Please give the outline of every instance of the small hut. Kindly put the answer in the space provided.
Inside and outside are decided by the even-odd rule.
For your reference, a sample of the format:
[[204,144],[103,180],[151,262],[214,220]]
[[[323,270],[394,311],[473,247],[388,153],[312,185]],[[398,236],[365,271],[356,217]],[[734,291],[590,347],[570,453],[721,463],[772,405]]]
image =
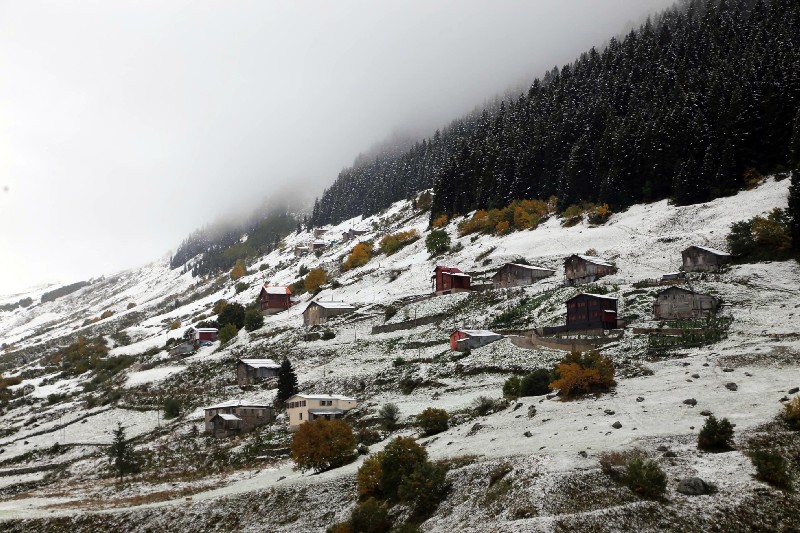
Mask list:
[[671,320],[693,318],[698,318],[715,315],[721,303],[719,299],[711,295],[698,293],[684,288],[673,286],[658,293],[653,306],[654,318],[662,320]]
[[237,362],[236,372],[238,385],[241,386],[251,385],[257,381],[263,380],[277,376],[280,366],[271,359],[239,359]]
[[433,286],[433,292],[437,295],[449,294],[453,293],[470,291],[470,276],[464,273],[457,268],[441,266],[436,266],[434,272],[431,278]]
[[303,312],[304,322],[305,326],[321,325],[327,322],[329,318],[340,315],[352,313],[355,309],[353,305],[340,301],[320,301],[311,301]]
[[598,257],[574,254],[565,259],[564,267],[565,269],[565,284],[568,286],[573,286],[591,283],[604,276],[617,273],[617,269],[615,265]]
[[311,248],[307,246],[298,245],[297,247],[296,245],[293,252],[295,257],[301,257],[306,255],[311,252]]
[[291,305],[291,291],[289,287],[281,286],[272,286],[265,284],[262,288],[259,297],[260,306],[262,313],[268,315],[277,313],[288,309]]
[[507,263],[497,271],[492,278],[492,283],[494,288],[505,288],[530,285],[540,280],[555,274],[554,270],[544,268],[539,266],[514,263]]
[[232,400],[204,408],[205,414],[205,432],[219,438],[246,433],[259,426],[270,422],[273,418],[273,410],[271,406],[266,404],[249,402],[242,400]]
[[489,344],[503,338],[503,335],[487,330],[458,329],[452,332],[450,336],[450,345],[452,350],[461,351],[478,348]]
[[312,244],[312,250],[315,251],[324,249],[326,246],[326,242],[322,240],[315,240]]
[[693,245],[682,251],[682,269],[687,272],[719,272],[723,266],[729,264],[731,260],[730,254],[716,249],[700,246]]

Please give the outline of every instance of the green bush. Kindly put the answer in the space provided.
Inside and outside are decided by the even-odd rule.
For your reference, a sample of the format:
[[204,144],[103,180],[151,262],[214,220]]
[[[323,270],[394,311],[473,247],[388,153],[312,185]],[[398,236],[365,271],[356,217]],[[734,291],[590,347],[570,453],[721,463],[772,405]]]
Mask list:
[[388,403],[383,405],[378,414],[381,417],[383,425],[387,431],[392,431],[396,429],[399,418],[399,409],[395,403]]
[[360,533],[385,533],[389,531],[391,527],[386,506],[374,498],[370,498],[355,507],[352,512],[350,521],[353,531]]
[[241,293],[249,288],[249,284],[242,282],[237,282],[235,285],[235,290],[237,294]]
[[712,451],[722,451],[731,449],[734,431],[732,425],[726,417],[719,421],[712,415],[707,418],[704,425],[699,434],[698,439],[698,448],[703,450]]
[[233,339],[238,335],[238,329],[233,323],[229,323],[222,326],[219,330],[218,335],[218,339],[222,345]]
[[642,457],[635,456],[626,463],[625,484],[635,493],[646,498],[656,498],[660,496],[665,492],[667,483],[666,474],[655,461],[643,459]]
[[383,496],[391,501],[396,501],[398,497],[398,489],[404,477],[411,475],[418,464],[427,460],[427,452],[413,439],[409,437],[399,437],[392,440],[383,450],[380,461],[380,478],[378,482],[378,489]]
[[385,322],[388,322],[398,311],[398,310],[395,306],[391,305],[390,305],[388,306],[387,306],[384,312]]
[[433,512],[447,493],[449,486],[446,480],[447,468],[442,465],[432,463],[428,461],[424,461],[417,464],[411,474],[403,478],[398,489],[398,498],[403,502],[411,505],[414,513],[419,516]]
[[447,252],[450,248],[451,240],[447,232],[443,230],[432,230],[425,241],[427,252],[432,256],[440,255]]
[[514,400],[520,397],[521,378],[519,376],[513,375],[506,380],[503,386],[503,396],[510,400]]
[[237,331],[243,327],[244,327],[245,311],[245,307],[238,303],[229,303],[223,307],[218,316],[217,321],[222,328],[227,324],[232,324],[236,326]]
[[330,329],[326,329],[322,332],[321,336],[321,340],[329,340],[335,338],[335,333]]
[[179,416],[180,412],[180,402],[173,398],[166,398],[163,403],[164,417],[166,419],[171,419]]
[[784,489],[791,489],[791,478],[787,468],[787,462],[781,453],[771,450],[755,450],[749,454],[752,462],[757,471],[756,478],[763,481]]
[[447,430],[449,426],[449,416],[446,410],[434,408],[425,408],[416,418],[417,426],[422,430],[423,434],[427,436],[436,434]]
[[472,411],[477,416],[485,416],[498,410],[501,409],[504,402],[498,402],[495,400],[481,395],[472,402]]
[[528,374],[523,377],[520,383],[520,396],[524,397],[529,396],[538,396],[548,394],[550,391],[549,384],[553,378],[552,373],[548,370],[543,368],[539,368]]
[[264,323],[264,317],[258,309],[248,309],[245,313],[244,322],[244,326],[247,331],[254,331],[263,327]]

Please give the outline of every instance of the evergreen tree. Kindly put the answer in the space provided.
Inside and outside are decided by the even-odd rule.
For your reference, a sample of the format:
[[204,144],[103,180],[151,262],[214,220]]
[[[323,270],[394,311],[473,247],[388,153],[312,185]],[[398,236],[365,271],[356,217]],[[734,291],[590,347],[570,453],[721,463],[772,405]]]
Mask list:
[[800,108],[799,108],[796,116],[794,122],[793,130],[790,147],[790,165],[793,170],[800,172]]
[[283,404],[286,400],[299,392],[297,376],[289,360],[288,359],[284,359],[278,372],[278,388],[276,397],[276,401],[280,404]]
[[792,239],[792,248],[796,251],[800,251],[800,168],[796,168],[792,173],[787,213]]
[[108,456],[113,469],[120,480],[126,475],[138,473],[141,470],[139,464],[134,452],[133,444],[125,438],[124,428],[119,422],[117,428],[113,430],[113,438],[112,443],[108,451]]

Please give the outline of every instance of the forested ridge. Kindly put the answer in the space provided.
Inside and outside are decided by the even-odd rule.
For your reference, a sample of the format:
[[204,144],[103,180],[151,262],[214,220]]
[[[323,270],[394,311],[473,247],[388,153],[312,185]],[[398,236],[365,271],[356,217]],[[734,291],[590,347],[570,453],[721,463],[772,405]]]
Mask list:
[[356,216],[372,214],[422,189],[434,188],[433,216],[507,205],[512,199],[557,197],[560,207],[583,202],[603,202],[617,209],[638,202],[670,198],[679,204],[697,203],[740,190],[748,176],[777,171],[790,166],[790,146],[800,144],[800,4],[795,0],[691,0],[662,13],[620,39],[612,39],[603,50],[591,49],[572,63],[547,73],[523,94],[466,116],[400,154],[383,154],[345,169],[315,203],[310,223],[318,226]]

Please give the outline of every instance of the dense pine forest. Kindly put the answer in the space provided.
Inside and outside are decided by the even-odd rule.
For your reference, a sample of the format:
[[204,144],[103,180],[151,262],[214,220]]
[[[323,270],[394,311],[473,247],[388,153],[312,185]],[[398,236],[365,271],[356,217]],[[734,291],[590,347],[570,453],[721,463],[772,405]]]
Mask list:
[[757,174],[779,171],[790,165],[790,146],[800,143],[800,4],[795,0],[693,0],[666,11],[620,39],[612,39],[602,51],[593,48],[572,63],[535,80],[526,93],[466,116],[400,154],[386,153],[343,170],[314,206],[311,223],[319,226],[362,214],[369,215],[430,186],[435,191],[432,216],[502,206],[514,199],[557,196],[560,208],[583,202],[604,202],[617,209],[638,202],[670,198],[678,204],[696,203],[735,192]]

